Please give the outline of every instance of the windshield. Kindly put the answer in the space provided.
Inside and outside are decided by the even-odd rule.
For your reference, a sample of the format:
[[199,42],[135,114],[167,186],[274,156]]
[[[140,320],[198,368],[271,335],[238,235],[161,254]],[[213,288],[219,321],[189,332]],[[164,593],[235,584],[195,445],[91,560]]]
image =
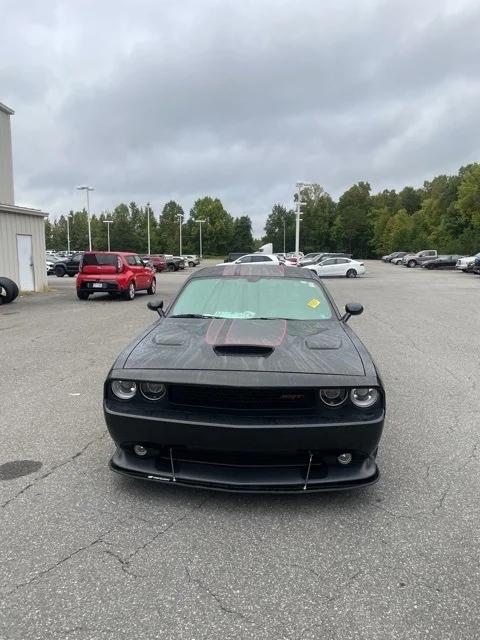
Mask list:
[[220,277],[214,278],[193,279],[186,286],[170,311],[168,316],[201,316],[234,319],[247,319],[262,318],[266,319],[281,318],[292,320],[326,320],[332,318],[332,308],[321,287],[313,281],[294,278],[274,277],[253,278],[241,277]]

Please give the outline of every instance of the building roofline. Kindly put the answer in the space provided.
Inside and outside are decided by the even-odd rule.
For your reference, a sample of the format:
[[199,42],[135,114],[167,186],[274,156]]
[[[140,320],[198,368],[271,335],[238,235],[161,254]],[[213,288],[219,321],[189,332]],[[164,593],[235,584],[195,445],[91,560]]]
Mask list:
[[15,111],[10,108],[4,104],[0,102],[0,110],[9,115],[14,115]]
[[38,209],[31,208],[5,204],[0,203],[0,213],[7,213],[25,215],[29,215],[43,217],[48,217],[49,214]]

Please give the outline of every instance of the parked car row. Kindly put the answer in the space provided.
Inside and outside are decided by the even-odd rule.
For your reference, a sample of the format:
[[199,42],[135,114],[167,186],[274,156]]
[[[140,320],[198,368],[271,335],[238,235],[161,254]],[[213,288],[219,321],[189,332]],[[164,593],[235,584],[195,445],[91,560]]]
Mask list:
[[414,268],[418,266],[422,266],[428,262],[437,259],[438,255],[436,250],[423,250],[416,253],[403,251],[390,254],[382,257],[382,261],[386,262],[390,262],[393,264],[400,264],[410,268]]
[[480,274],[480,253],[468,257],[456,254],[448,254],[438,255],[437,251],[433,250],[426,250],[415,253],[403,252],[396,252],[382,257],[382,261],[398,265],[399,264],[411,268],[419,266],[429,270],[440,269],[455,269],[467,272],[476,272]]
[[[157,272],[167,271],[171,272],[183,269],[187,266],[192,267],[197,266],[200,262],[199,258],[195,255],[176,256],[164,254],[153,254],[149,255],[140,255],[140,259],[144,261],[145,265],[150,267]],[[85,252],[81,251],[64,256],[47,251],[46,260],[47,275],[55,275],[58,277],[62,277],[66,276],[73,277],[79,273],[81,262]]]
[[[351,254],[335,253],[317,253],[314,258],[305,260],[306,257],[299,260],[297,266],[302,268],[311,270],[320,277],[342,276],[352,278],[365,274],[366,270],[364,262],[351,259]],[[242,255],[234,260],[222,263],[224,265],[233,265],[266,263],[270,263],[275,265],[284,264],[287,266],[295,266],[295,263],[290,260],[283,258],[283,254],[269,254],[258,252],[256,253]]]

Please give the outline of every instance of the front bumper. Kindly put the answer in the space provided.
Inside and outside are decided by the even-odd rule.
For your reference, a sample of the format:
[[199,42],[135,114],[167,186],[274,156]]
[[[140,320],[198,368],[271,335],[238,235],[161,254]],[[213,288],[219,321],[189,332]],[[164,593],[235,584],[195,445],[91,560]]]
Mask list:
[[[139,416],[112,411],[105,402],[104,411],[108,428],[117,448],[110,462],[111,469],[118,473],[168,484],[175,484],[235,492],[249,492],[290,493],[349,489],[373,484],[378,480],[379,472],[375,461],[376,453],[383,428],[384,411],[376,419],[357,423],[310,423],[291,425],[267,419],[261,424],[232,423]],[[340,464],[336,458],[343,452],[352,453],[352,462],[347,465]],[[141,444],[149,451],[146,457],[137,456],[132,449],[135,444]]]

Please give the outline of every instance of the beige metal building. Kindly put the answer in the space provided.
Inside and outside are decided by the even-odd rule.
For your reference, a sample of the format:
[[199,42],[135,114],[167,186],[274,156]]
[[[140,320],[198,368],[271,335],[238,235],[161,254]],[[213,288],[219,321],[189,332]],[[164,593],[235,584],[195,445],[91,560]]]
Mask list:
[[14,188],[11,131],[10,118],[15,112],[0,102],[0,276],[9,277],[17,283],[21,291],[44,291],[47,286],[45,251],[45,225],[44,220],[47,214],[39,210],[14,205]]

